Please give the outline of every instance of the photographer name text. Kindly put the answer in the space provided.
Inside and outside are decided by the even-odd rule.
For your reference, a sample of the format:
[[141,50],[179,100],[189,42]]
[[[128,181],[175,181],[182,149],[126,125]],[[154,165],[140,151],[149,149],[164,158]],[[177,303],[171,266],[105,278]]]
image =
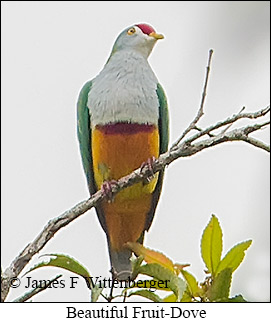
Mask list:
[[[110,278],[103,278],[101,276],[97,277],[85,277],[91,285],[100,288],[135,288],[133,287],[142,288],[148,288],[149,291],[154,292],[158,289],[168,288],[169,280],[160,280],[156,281],[150,280],[149,281],[141,280],[133,281],[135,280],[120,281],[114,280]],[[72,276],[65,280],[61,279],[53,281],[43,279],[41,280],[33,279],[29,275],[26,278],[26,283],[24,287],[27,289],[30,288],[42,288],[46,286],[49,288],[76,288],[77,285],[80,278],[77,276]]]

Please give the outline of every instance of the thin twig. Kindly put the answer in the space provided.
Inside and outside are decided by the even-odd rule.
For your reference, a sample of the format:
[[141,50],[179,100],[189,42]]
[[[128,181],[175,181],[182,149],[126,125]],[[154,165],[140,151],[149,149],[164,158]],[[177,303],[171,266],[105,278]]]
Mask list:
[[[226,128],[222,130],[221,134],[227,133],[225,132],[229,130],[229,128],[234,124],[232,123],[230,124],[226,127],[224,127]],[[245,110],[245,106],[244,105],[238,113],[237,116],[240,115],[241,115],[241,113]]]
[[114,283],[115,279],[113,277],[113,273],[112,276],[112,284],[110,289],[110,293],[108,297],[107,296],[108,302],[111,302],[113,300],[114,296],[113,297]]
[[[199,126],[194,126],[194,128],[192,129],[199,131],[197,132],[201,132],[204,130],[198,127]],[[207,133],[208,136],[210,137],[214,137],[215,135],[211,133]]]
[[126,302],[127,294],[127,290],[125,290],[124,293],[123,298],[123,302]]
[[197,139],[201,138],[205,135],[209,135],[211,131],[213,131],[230,124],[231,125],[235,122],[240,119],[254,119],[259,118],[264,116],[268,113],[270,112],[270,106],[267,106],[267,107],[253,113],[240,113],[236,114],[231,117],[230,117],[225,120],[218,122],[214,125],[210,126],[198,133],[189,138],[187,142],[191,143]]
[[206,68],[206,72],[204,84],[201,101],[199,110],[198,111],[196,116],[190,124],[185,130],[179,139],[173,144],[171,149],[174,149],[189,132],[194,128],[201,117],[203,116],[204,112],[203,110],[206,96],[207,94],[207,88],[209,77],[210,69],[211,65],[211,61],[213,53],[213,51],[211,48],[209,51],[208,63]]

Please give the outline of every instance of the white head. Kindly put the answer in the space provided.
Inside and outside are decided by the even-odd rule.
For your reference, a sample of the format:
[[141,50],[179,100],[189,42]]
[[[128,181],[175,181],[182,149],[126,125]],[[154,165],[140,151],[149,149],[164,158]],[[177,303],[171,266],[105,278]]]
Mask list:
[[153,48],[155,44],[158,39],[163,39],[164,36],[156,33],[154,29],[150,25],[144,24],[137,24],[125,29],[117,38],[114,44],[110,57],[115,53],[123,50],[136,51],[140,53],[147,59]]

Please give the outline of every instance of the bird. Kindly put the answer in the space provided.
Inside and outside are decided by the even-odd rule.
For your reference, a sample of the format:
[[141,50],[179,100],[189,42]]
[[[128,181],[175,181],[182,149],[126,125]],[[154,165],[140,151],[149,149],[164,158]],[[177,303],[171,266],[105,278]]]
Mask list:
[[[82,162],[90,195],[101,189],[110,188],[110,183],[130,173],[143,165],[150,165],[161,154],[167,151],[169,138],[168,115],[168,107],[166,95],[148,61],[148,57],[157,41],[164,38],[163,34],[156,33],[153,27],[146,23],[138,23],[123,30],[116,39],[108,59],[99,74],[93,79],[85,83],[79,94],[77,104],[77,131]],[[149,182],[140,182],[119,192],[113,199],[103,201],[95,207],[99,221],[106,235],[111,263],[111,272],[116,280],[123,281],[131,279],[132,271],[131,257],[132,253],[127,246],[127,242],[138,242],[143,243],[144,234],[150,228],[161,192],[164,174],[163,170],[154,175]]]

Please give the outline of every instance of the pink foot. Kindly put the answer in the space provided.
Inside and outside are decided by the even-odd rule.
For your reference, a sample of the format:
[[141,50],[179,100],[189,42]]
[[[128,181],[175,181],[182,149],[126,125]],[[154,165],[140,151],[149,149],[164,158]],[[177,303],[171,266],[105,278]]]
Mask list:
[[112,187],[115,185],[117,185],[117,181],[116,180],[113,180],[109,181],[104,181],[101,187],[102,192],[105,194],[109,202],[112,202],[113,200],[113,196]]
[[154,175],[153,167],[153,163],[154,163],[156,159],[153,155],[150,159],[149,157],[147,161],[142,163],[140,168],[142,172],[145,167],[147,167],[150,174],[151,175],[147,178],[147,182],[151,182],[150,181]]

